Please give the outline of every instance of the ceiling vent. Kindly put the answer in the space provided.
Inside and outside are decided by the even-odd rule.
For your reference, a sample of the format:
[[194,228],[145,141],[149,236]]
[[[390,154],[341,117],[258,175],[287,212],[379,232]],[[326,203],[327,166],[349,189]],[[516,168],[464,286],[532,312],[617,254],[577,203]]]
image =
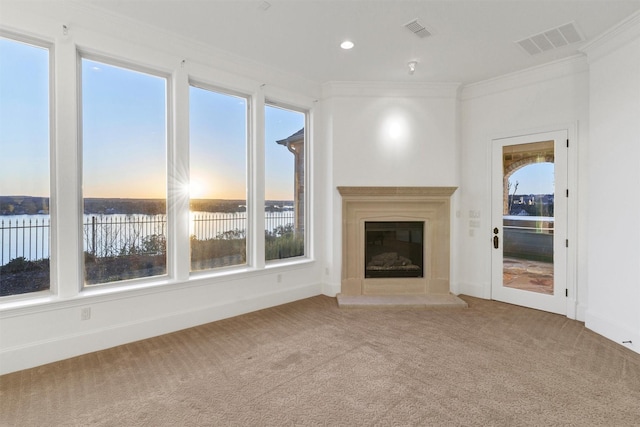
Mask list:
[[404,25],[404,27],[408,29],[419,37],[421,38],[425,38],[431,35],[432,33],[426,29],[423,25],[419,23],[417,19],[415,19]]
[[535,55],[564,46],[583,41],[584,39],[573,22],[571,22],[515,42],[530,55]]

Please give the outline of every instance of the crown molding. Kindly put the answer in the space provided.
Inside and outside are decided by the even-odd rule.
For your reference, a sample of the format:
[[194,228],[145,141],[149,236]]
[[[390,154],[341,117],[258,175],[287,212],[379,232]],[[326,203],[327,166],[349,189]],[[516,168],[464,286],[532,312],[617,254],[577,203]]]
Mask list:
[[[256,85],[268,85],[286,88],[294,92],[302,93],[315,99],[320,95],[320,82],[312,81],[283,69],[279,69],[240,55],[211,46],[206,43],[177,34],[160,27],[145,23],[80,0],[72,0],[49,2],[36,2],[8,0],[3,1],[2,12],[3,18],[0,22],[6,27],[11,22],[10,30],[19,32],[28,31],[33,32],[29,27],[37,27],[37,33],[52,33],[57,36],[61,24],[68,25],[70,38],[82,34],[80,48],[92,49],[100,45],[100,36],[128,43],[134,42],[138,46],[175,58],[178,62],[184,59],[189,63],[197,63],[241,78],[253,80]],[[51,38],[49,34],[41,34],[40,37]],[[85,46],[86,40],[90,40],[90,46]]]
[[456,99],[458,92],[461,83],[429,83],[425,82],[413,83],[371,82],[362,82],[334,81],[322,84],[322,98],[353,97],[397,97],[410,98],[414,97],[431,98],[449,98]]
[[472,84],[466,85],[461,88],[460,97],[462,101],[494,94],[564,77],[588,71],[588,65],[586,56],[582,54],[578,54],[552,62],[529,68]]
[[580,50],[586,54],[590,63],[603,57],[632,41],[636,40],[640,38],[640,11],[638,11],[605,32],[593,40],[584,45]]

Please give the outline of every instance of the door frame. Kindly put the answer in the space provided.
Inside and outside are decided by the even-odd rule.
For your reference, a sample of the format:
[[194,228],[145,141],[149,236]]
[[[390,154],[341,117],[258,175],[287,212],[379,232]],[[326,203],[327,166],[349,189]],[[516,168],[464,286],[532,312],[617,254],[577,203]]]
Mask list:
[[[487,144],[488,172],[488,181],[490,212],[493,208],[493,148],[495,140],[532,136],[560,131],[565,131],[568,139],[567,158],[567,187],[569,194],[567,201],[567,222],[566,237],[568,241],[566,256],[566,287],[567,291],[566,304],[566,317],[573,319],[584,319],[584,313],[586,309],[585,302],[579,304],[577,280],[578,245],[578,233],[579,223],[578,208],[579,204],[578,179],[578,159],[579,155],[578,130],[579,122],[571,122],[539,127],[502,132],[492,135]],[[489,258],[491,265],[493,258],[493,217],[491,212],[487,234],[487,246],[491,252]],[[493,268],[489,268],[490,279],[485,292],[489,299],[493,299]]]

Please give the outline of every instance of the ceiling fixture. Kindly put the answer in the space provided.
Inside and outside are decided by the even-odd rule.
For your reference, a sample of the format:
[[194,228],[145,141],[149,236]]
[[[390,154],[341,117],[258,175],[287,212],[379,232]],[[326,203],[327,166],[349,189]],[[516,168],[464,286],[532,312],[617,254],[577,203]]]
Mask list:
[[583,41],[584,37],[579,32],[574,22],[571,22],[545,31],[515,42],[530,55],[535,55],[571,44]]
[[417,61],[411,61],[407,63],[408,67],[408,73],[411,75],[413,75],[416,69],[417,65]]
[[426,29],[423,25],[419,23],[417,18],[403,25],[405,27],[421,38],[425,38],[431,35],[432,33]]
[[341,48],[345,50],[348,50],[354,47],[354,43],[348,40],[344,40],[340,45]]

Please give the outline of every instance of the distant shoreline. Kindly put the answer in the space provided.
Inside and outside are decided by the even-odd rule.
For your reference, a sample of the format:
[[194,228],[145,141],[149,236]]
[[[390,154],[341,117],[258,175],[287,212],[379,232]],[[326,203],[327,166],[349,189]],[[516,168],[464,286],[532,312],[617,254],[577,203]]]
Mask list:
[[[84,198],[84,214],[144,214],[149,215],[166,214],[166,199],[110,198]],[[0,215],[4,216],[11,215],[44,215],[49,214],[49,198],[32,196],[0,196]],[[204,212],[246,212],[246,200],[238,199],[191,199],[190,204],[190,210]],[[265,205],[265,211],[272,212],[294,207],[293,200],[266,200]]]

